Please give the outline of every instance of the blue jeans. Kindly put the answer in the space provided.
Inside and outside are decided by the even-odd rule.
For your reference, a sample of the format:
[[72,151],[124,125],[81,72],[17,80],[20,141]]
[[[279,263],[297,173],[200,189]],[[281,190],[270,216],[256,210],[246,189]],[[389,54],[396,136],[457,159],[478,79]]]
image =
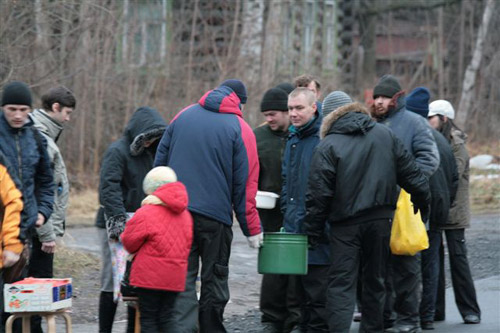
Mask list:
[[428,231],[429,243],[429,249],[422,251],[422,259],[421,263],[422,269],[422,281],[423,287],[422,298],[420,306],[420,318],[421,322],[434,322],[435,307],[437,296],[439,273],[439,251],[441,243],[441,231],[430,230]]

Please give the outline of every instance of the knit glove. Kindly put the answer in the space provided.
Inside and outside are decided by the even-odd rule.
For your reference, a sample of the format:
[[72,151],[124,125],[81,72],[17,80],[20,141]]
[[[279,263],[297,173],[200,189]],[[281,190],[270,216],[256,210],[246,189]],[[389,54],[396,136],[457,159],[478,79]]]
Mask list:
[[106,219],[106,227],[108,235],[109,240],[119,240],[119,237],[124,230],[127,219],[125,215],[117,215]]
[[256,249],[261,247],[263,243],[263,234],[262,232],[256,235],[247,237],[247,240],[250,247]]

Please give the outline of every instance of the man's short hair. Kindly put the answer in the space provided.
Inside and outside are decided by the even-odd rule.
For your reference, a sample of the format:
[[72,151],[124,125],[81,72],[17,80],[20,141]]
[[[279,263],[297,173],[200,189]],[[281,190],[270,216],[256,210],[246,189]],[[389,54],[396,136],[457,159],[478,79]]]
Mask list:
[[316,99],[316,95],[310,89],[303,87],[297,87],[289,94],[289,98],[293,98],[297,97],[302,94],[304,94],[309,104],[312,105],[315,103]]
[[318,91],[320,90],[321,86],[318,80],[314,77],[310,75],[305,74],[295,78],[294,81],[296,87],[306,87],[312,82],[314,82]]
[[67,87],[62,86],[52,88],[41,97],[42,103],[42,107],[47,111],[53,111],[51,106],[55,103],[59,103],[63,107],[75,108],[76,104],[76,99],[73,93]]

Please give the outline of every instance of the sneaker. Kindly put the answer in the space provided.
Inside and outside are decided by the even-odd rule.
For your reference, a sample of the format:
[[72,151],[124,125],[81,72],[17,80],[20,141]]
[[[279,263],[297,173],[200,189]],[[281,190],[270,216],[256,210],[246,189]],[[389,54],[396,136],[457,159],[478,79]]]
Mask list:
[[407,325],[396,325],[396,326],[389,328],[385,329],[384,333],[421,333],[422,331],[420,327],[419,326]]
[[432,321],[423,321],[425,322],[421,322],[421,326],[422,330],[434,330],[434,326]]
[[467,324],[479,324],[480,322],[481,321],[479,316],[477,315],[466,315],[464,318],[464,323]]

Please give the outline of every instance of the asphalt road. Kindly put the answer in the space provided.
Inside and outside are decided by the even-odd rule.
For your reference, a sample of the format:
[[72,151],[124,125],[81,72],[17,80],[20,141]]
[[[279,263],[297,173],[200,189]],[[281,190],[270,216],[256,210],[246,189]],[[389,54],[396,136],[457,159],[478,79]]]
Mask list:
[[[472,226],[466,233],[469,258],[475,281],[480,305],[482,310],[482,323],[478,325],[464,325],[455,305],[452,290],[447,289],[447,320],[442,323],[437,323],[435,332],[500,332],[500,215],[482,215],[473,217]],[[257,272],[257,251],[249,248],[246,240],[239,229],[235,224],[233,243],[230,264],[230,283],[231,299],[226,308],[225,317],[228,332],[261,332],[260,315],[258,309],[258,303],[261,277]],[[70,228],[64,239],[66,245],[75,249],[92,252],[98,255],[100,250],[97,240],[95,228]],[[97,332],[97,322],[88,323],[81,323],[73,325],[73,332]],[[123,332],[126,324],[122,321],[116,322],[114,332]],[[350,332],[357,332],[358,324],[354,323]]]

